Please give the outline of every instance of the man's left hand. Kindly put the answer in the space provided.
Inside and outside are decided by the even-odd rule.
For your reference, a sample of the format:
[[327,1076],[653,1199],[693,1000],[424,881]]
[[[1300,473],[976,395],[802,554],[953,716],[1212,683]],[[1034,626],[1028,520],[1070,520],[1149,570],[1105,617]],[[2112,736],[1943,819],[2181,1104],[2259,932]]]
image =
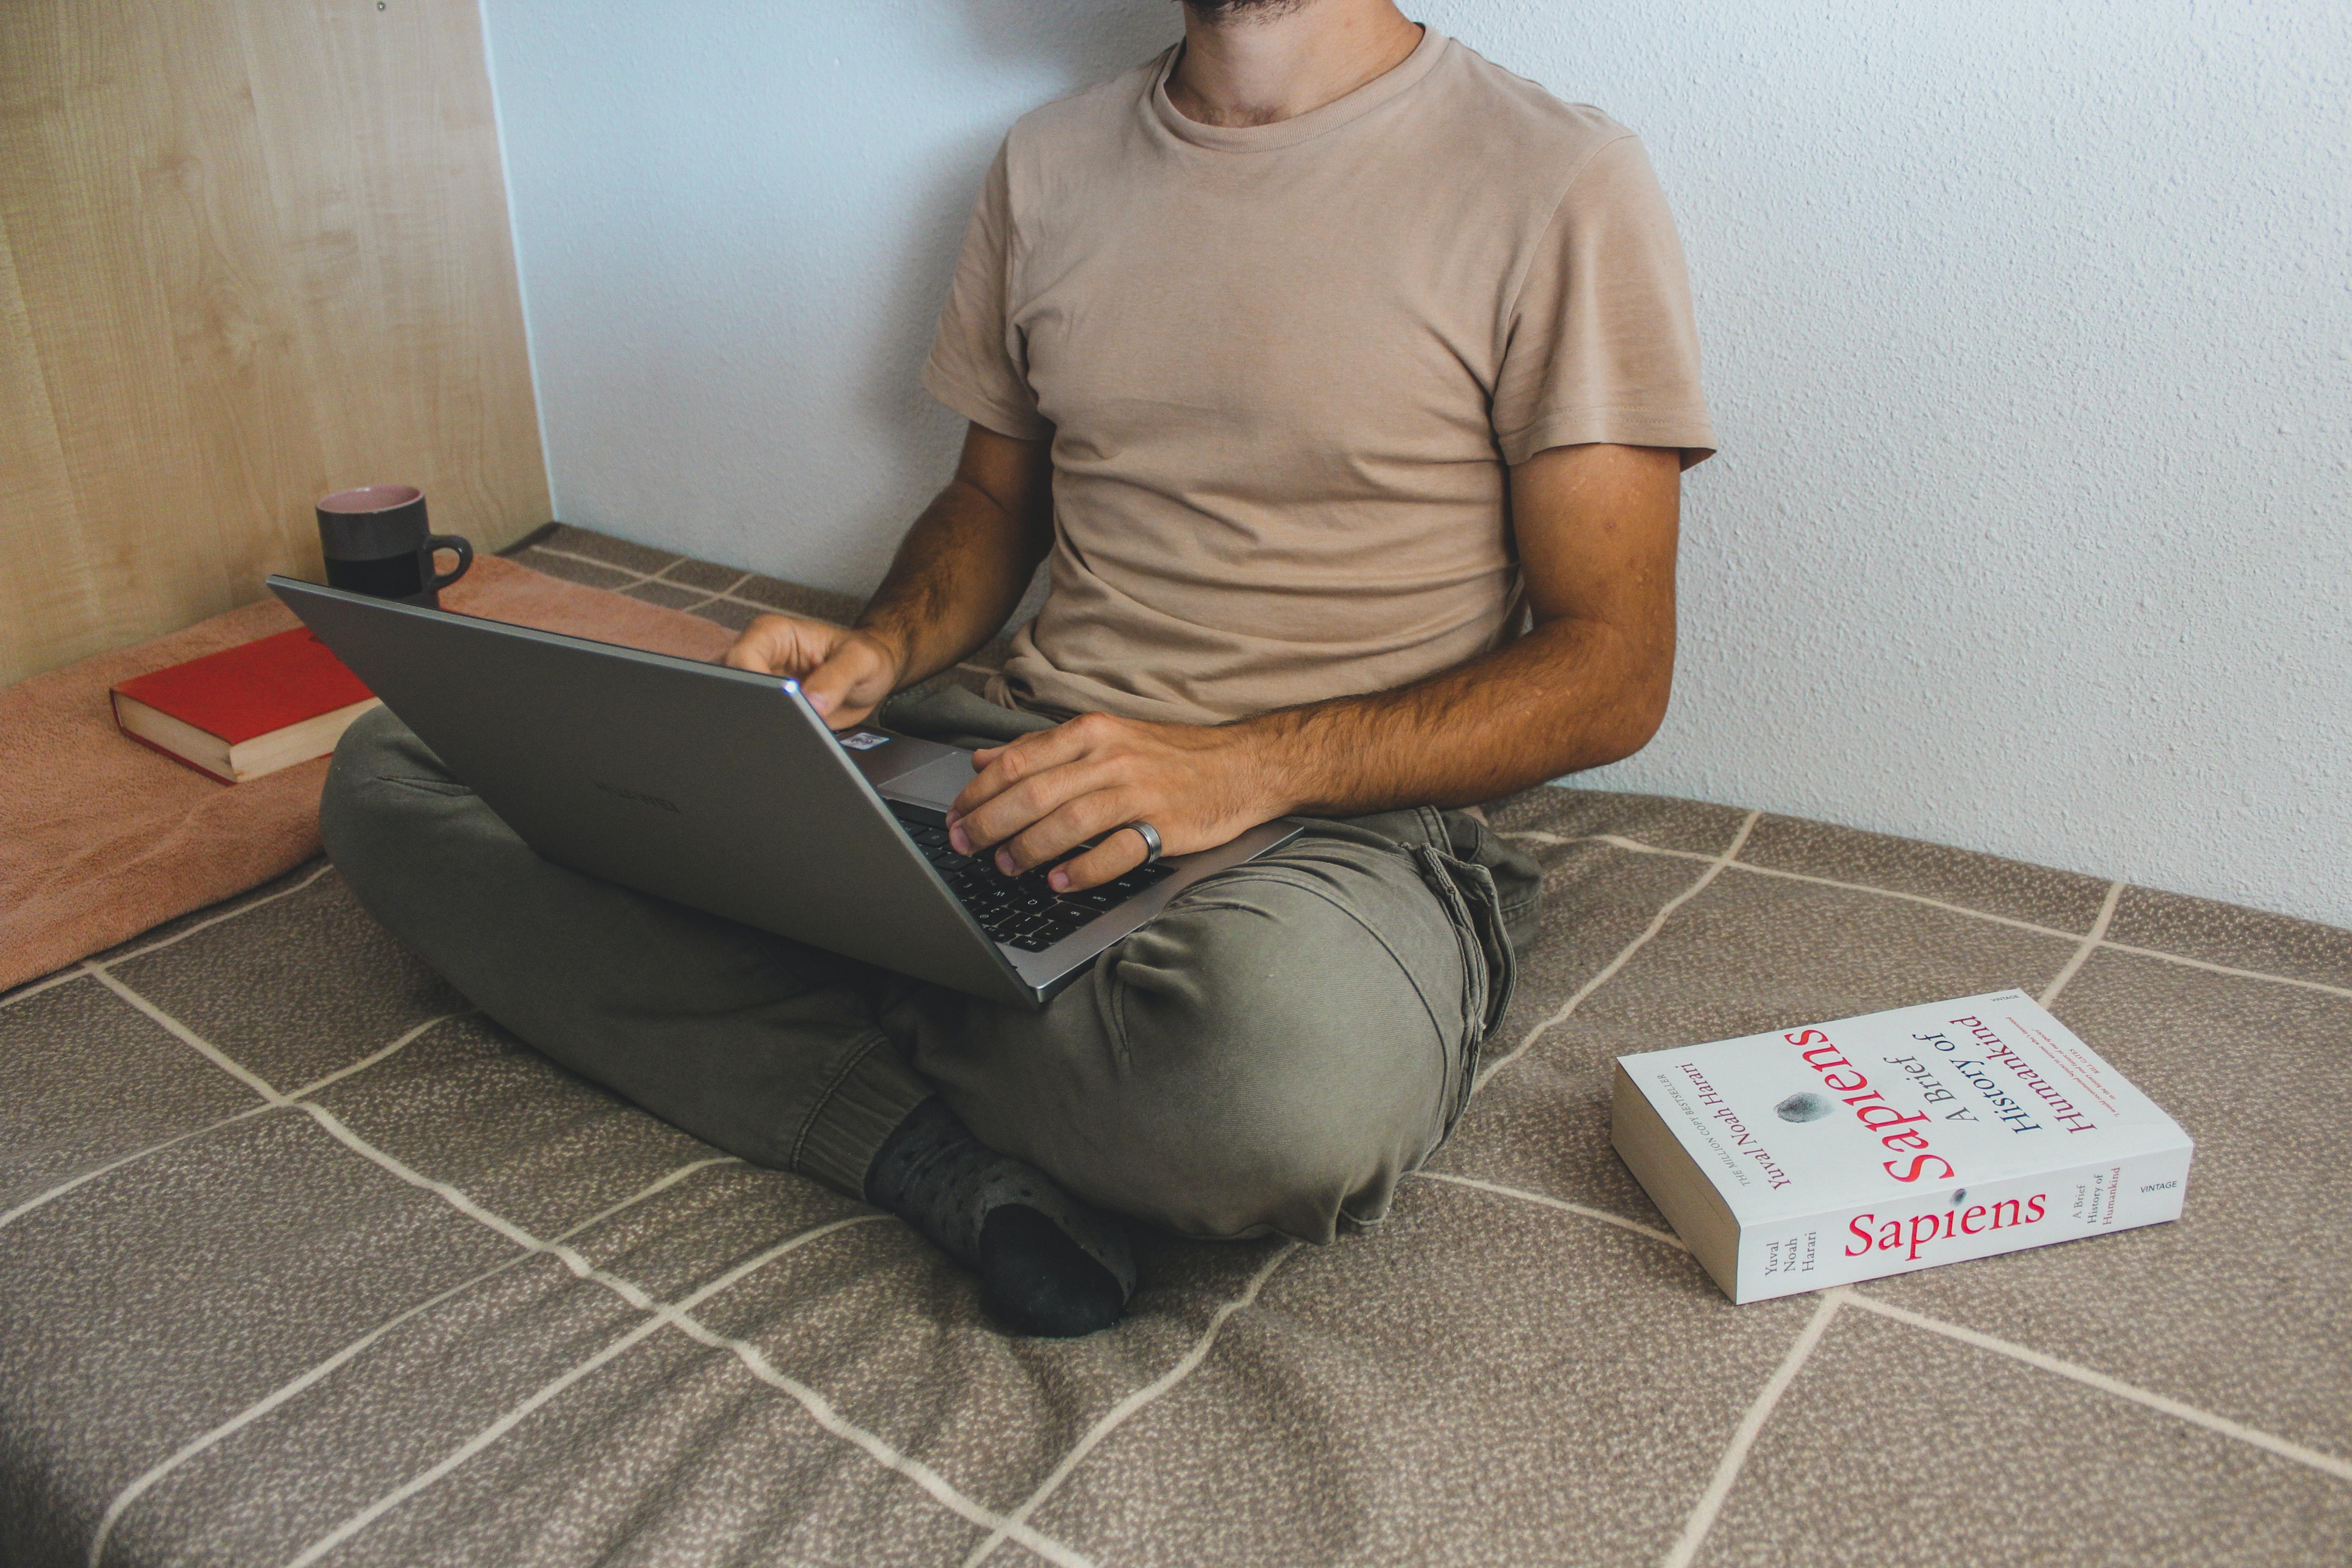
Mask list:
[[1115,831],[1140,819],[1160,835],[1164,854],[1171,856],[1213,848],[1287,811],[1262,739],[1244,726],[1205,727],[1126,720],[1097,712],[974,754],[978,775],[958,796],[948,815],[951,844],[961,854],[993,851],[998,869],[1013,876],[1045,863],[1090,840],[1104,839],[1095,848],[1055,868],[1048,881],[1060,892],[1101,885],[1143,863],[1148,854],[1140,834]]

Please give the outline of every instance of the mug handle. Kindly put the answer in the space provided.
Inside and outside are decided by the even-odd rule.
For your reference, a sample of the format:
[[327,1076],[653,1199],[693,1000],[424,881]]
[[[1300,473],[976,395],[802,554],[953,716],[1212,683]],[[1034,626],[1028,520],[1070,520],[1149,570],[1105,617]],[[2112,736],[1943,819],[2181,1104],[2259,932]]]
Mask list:
[[466,574],[473,563],[474,552],[469,541],[460,536],[451,535],[430,535],[425,542],[426,560],[429,571],[434,552],[446,548],[454,552],[459,556],[456,568],[448,573],[433,574],[428,585],[431,591],[436,592],[453,584]]

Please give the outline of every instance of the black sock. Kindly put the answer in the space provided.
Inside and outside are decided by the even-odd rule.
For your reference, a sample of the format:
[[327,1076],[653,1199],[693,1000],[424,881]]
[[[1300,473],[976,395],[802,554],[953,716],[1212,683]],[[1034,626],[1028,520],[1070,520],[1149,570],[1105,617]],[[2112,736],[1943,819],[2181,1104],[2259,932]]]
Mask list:
[[870,1164],[865,1184],[867,1200],[898,1215],[982,1279],[985,1309],[1017,1333],[1074,1338],[1117,1322],[1134,1287],[1134,1267],[1125,1234],[1116,1220],[1078,1203],[1034,1168],[982,1145],[937,1096],[925,1101],[894,1131]]

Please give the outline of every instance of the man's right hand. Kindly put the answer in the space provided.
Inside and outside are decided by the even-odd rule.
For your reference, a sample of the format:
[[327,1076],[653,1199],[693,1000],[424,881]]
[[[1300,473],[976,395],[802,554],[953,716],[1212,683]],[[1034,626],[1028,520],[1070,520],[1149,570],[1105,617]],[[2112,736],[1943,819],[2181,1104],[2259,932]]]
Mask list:
[[780,615],[763,615],[754,619],[724,655],[722,662],[730,667],[796,679],[811,705],[834,731],[844,730],[862,722],[896,688],[906,672],[906,654],[873,630],[853,630],[823,622]]
[[1052,542],[1050,442],[1005,437],[976,423],[970,425],[956,474],[912,526],[855,630],[793,616],[765,615],[751,622],[722,658],[726,666],[793,679],[832,730],[845,730],[866,720],[898,687],[939,672],[982,647],[1013,612]]

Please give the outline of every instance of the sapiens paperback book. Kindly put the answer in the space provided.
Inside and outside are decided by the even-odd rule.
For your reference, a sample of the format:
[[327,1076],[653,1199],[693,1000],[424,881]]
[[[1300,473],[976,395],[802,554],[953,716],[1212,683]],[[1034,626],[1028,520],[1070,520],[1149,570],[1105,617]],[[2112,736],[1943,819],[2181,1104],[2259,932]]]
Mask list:
[[2006,991],[1616,1058],[1612,1142],[1685,1243],[1735,1303],[1759,1300],[2176,1219],[2182,1212],[2193,1142],[2179,1125],[2023,991]]

